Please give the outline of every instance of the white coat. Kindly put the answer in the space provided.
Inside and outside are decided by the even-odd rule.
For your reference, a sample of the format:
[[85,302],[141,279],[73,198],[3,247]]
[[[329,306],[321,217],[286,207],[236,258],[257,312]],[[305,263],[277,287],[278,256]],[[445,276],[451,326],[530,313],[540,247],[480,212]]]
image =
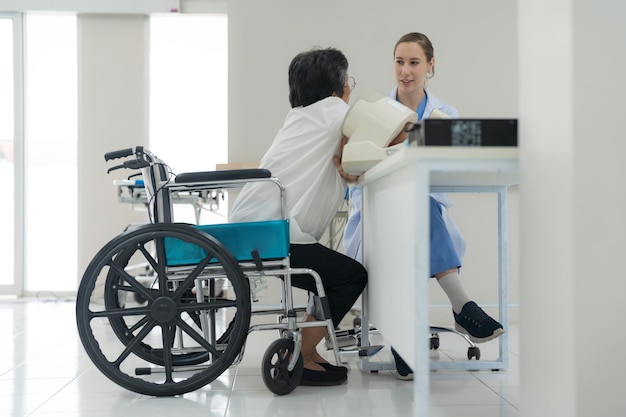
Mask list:
[[[363,263],[362,244],[362,231],[361,218],[362,200],[361,189],[353,186],[350,190],[350,208],[348,220],[344,232],[343,244],[345,254]],[[442,216],[452,240],[459,259],[462,261],[466,250],[466,243],[461,234],[457,226],[449,215],[447,209],[452,206],[452,202],[446,193],[431,193],[431,196],[442,205]],[[424,112],[424,117],[428,119],[434,110],[438,110],[453,118],[458,118],[458,112],[456,108],[436,97],[427,90],[426,91],[427,100]],[[397,86],[389,92],[389,96],[395,99],[397,98]]]

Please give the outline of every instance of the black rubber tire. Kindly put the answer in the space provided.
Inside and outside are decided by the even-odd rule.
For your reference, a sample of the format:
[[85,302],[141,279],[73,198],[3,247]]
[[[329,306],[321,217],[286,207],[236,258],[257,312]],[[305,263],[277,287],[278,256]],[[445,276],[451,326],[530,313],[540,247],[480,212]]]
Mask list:
[[291,357],[294,352],[294,340],[283,338],[276,340],[269,346],[264,355],[262,362],[262,375],[265,384],[270,391],[277,395],[285,395],[290,393],[299,385],[304,371],[302,355],[299,356],[293,371],[289,372],[288,367]]
[[[249,284],[239,265],[230,252],[214,238],[190,225],[169,223],[144,225],[119,235],[104,246],[91,261],[82,278],[77,295],[76,316],[78,331],[84,348],[92,361],[103,374],[122,387],[142,394],[156,396],[173,396],[193,391],[207,385],[228,369],[241,352],[249,330],[251,306]],[[178,239],[197,246],[204,252],[201,262],[183,270],[177,277],[178,286],[174,288],[168,278],[164,244],[165,239]],[[195,278],[208,266],[220,269],[220,278],[227,279],[234,295],[227,299],[190,302],[184,296],[195,284]],[[195,325],[184,318],[200,312],[216,312],[234,317],[234,324],[226,345],[209,342]],[[130,252],[147,260],[156,273],[157,289],[147,289],[123,268]],[[176,369],[182,359],[173,353],[172,344],[176,330],[180,330],[187,342],[186,347],[195,349],[193,355],[206,356],[207,362],[192,369]],[[115,302],[119,294],[106,294],[112,289],[105,281],[112,276],[112,281],[132,289],[146,299],[146,305],[131,307]],[[163,366],[159,373],[151,366],[157,362]],[[120,347],[119,331],[126,331]],[[120,287],[115,291],[126,291]]]

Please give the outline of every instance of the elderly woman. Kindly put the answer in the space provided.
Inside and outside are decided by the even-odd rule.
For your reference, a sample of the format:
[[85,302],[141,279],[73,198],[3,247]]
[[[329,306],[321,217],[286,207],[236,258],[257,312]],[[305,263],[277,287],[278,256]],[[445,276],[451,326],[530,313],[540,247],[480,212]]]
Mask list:
[[[360,263],[319,243],[344,198],[347,177],[338,164],[344,142],[341,128],[346,113],[353,82],[348,75],[348,61],[341,51],[330,48],[299,53],[289,65],[289,100],[292,107],[269,149],[261,159],[260,167],[267,169],[285,184],[290,225],[290,261],[292,267],[314,269],[321,277],[330,308],[333,324],[337,326],[356,301],[367,283],[367,273]],[[316,347],[326,334],[326,327],[301,328],[304,369],[301,385],[325,386],[343,384],[347,379],[347,368],[330,364],[316,351]],[[234,204],[231,220],[236,222],[269,220],[281,217],[279,200],[272,197],[271,184],[251,183],[244,187]],[[316,289],[312,276],[294,275],[291,280],[294,286],[315,293]],[[304,320],[315,320],[309,310]]]

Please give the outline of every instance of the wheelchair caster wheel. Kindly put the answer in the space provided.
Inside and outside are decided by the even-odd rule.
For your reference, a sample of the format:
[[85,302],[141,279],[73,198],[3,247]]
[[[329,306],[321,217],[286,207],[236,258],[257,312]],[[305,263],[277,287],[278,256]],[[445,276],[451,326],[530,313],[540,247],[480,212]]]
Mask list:
[[271,344],[265,353],[262,362],[262,374],[264,382],[268,389],[275,394],[280,395],[285,395],[290,393],[299,385],[304,371],[302,355],[300,355],[292,372],[288,371],[288,367],[290,359],[294,351],[294,341],[290,339],[278,339]]
[[467,356],[470,361],[472,358],[476,358],[476,360],[479,360],[481,355],[479,347],[469,347],[468,350]]
[[430,349],[433,350],[437,350],[440,346],[440,340],[438,335],[436,334],[432,334],[430,340]]

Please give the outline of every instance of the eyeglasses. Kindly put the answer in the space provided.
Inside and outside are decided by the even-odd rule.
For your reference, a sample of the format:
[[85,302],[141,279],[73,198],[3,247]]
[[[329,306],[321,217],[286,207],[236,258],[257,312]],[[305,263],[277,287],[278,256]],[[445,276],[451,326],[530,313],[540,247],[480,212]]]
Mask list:
[[350,76],[348,78],[348,86],[352,92],[356,86],[356,81],[354,77]]

